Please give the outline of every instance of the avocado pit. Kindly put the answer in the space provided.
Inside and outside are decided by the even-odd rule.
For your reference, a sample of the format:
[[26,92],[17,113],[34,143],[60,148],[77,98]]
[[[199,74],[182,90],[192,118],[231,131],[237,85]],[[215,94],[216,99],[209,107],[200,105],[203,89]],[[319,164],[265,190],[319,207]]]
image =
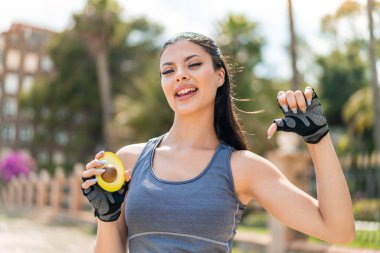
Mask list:
[[105,169],[105,172],[101,174],[102,179],[106,182],[108,183],[112,183],[117,177],[117,170],[115,166],[111,164],[108,164],[104,166],[103,169]]

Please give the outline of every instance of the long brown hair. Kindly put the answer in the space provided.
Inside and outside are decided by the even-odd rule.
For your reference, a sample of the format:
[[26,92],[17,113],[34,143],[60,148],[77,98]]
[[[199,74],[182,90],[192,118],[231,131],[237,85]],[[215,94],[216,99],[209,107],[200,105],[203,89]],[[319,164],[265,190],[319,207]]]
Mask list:
[[190,32],[184,32],[176,35],[164,43],[161,51],[161,55],[168,46],[180,41],[186,40],[200,46],[211,56],[215,70],[223,68],[225,72],[225,79],[223,85],[218,88],[216,94],[214,110],[214,128],[219,139],[239,150],[247,150],[247,143],[241,126],[234,110],[234,105],[233,98],[231,94],[232,84],[231,75],[226,61],[219,48],[213,40],[206,36],[201,34]]

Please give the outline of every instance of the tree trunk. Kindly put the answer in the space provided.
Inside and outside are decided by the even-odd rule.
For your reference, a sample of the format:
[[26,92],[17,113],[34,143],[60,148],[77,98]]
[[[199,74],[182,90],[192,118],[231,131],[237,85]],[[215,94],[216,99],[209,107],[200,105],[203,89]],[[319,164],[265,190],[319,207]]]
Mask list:
[[379,95],[378,78],[376,66],[376,59],[377,61],[376,52],[376,41],[374,35],[374,29],[373,18],[372,13],[374,5],[374,0],[367,0],[367,4],[368,24],[370,37],[369,42],[369,57],[371,69],[371,79],[373,94],[373,134],[375,143],[375,147],[376,151],[380,152],[380,100]]
[[109,71],[108,64],[107,54],[106,50],[99,50],[98,52],[94,53],[94,55],[97,71],[99,91],[100,91],[101,104],[102,116],[102,124],[103,142],[106,148],[111,148],[107,145],[109,144],[108,139],[107,128],[107,124],[112,120],[113,116],[113,108],[111,88],[111,84]]
[[292,69],[292,74],[293,72],[292,79],[292,90],[296,90],[300,89],[300,82],[299,73],[297,67],[297,58],[296,45],[297,47],[296,40],[296,36],[294,26],[293,17],[292,4],[292,0],[288,0],[288,8],[289,24],[291,41],[290,44],[291,53]]

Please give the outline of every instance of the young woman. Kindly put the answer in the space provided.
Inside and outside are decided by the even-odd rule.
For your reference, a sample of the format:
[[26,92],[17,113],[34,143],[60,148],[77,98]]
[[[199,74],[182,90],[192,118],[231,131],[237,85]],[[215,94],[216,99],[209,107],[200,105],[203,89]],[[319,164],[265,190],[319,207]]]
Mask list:
[[[277,99],[286,117],[274,121],[268,130],[268,139],[278,130],[294,132],[302,136],[307,143],[314,165],[317,179],[318,199],[313,198],[290,183],[271,162],[247,150],[246,142],[234,113],[230,92],[231,82],[228,68],[220,51],[213,40],[203,35],[192,33],[181,33],[164,44],[160,58],[161,85],[167,100],[175,114],[172,128],[166,133],[145,143],[125,146],[117,152],[127,169],[125,186],[119,192],[107,193],[98,186],[94,176],[104,172],[99,161],[104,152],[98,153],[92,161],[87,164],[83,176],[82,190],[96,210],[95,214],[98,218],[96,252],[125,252],[127,246],[132,253],[157,252],[231,252],[233,238],[242,215],[248,202],[254,199],[271,214],[290,227],[329,242],[344,243],[354,239],[354,223],[352,205],[348,188],[328,132],[327,122],[317,96],[311,87],[302,91],[279,91]],[[128,183],[128,193],[125,198]]]

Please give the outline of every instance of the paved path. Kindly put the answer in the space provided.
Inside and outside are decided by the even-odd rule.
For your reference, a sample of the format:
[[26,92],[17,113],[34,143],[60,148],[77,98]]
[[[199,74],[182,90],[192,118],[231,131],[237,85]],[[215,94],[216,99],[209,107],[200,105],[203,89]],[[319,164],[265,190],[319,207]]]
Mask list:
[[40,220],[23,218],[19,217],[9,218],[3,215],[0,215],[0,253],[81,253],[94,252],[95,235],[92,234],[83,227],[75,226],[53,224]]

